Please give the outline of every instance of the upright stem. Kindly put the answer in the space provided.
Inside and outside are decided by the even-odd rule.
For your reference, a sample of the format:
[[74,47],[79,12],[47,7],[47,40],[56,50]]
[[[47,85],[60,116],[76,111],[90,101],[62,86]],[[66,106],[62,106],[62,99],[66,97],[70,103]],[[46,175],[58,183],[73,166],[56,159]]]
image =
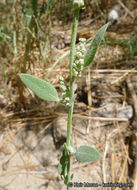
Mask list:
[[[73,25],[72,30],[72,37],[71,42],[70,57],[69,65],[70,75],[70,98],[71,100],[74,95],[74,76],[72,74],[72,69],[74,58],[75,51],[75,47],[77,32],[78,21],[79,13],[79,9],[76,9],[74,15]],[[72,119],[73,107],[74,103],[73,101],[72,104],[69,108],[68,116],[67,131],[67,146],[71,145],[70,144],[71,127]]]
[[[72,30],[71,46],[70,53],[69,69],[70,71],[70,99],[72,99],[74,95],[74,78],[75,78],[72,74],[73,63],[74,61],[75,47],[77,32],[78,21],[79,15],[79,8],[75,8],[74,12],[74,16]],[[71,132],[72,117],[74,102],[74,100],[69,108],[68,114],[67,131],[67,144],[68,148],[70,146]],[[69,161],[67,170],[68,178],[68,183],[70,180],[70,158],[69,156]],[[68,185],[67,186],[67,190],[69,190],[70,189]]]

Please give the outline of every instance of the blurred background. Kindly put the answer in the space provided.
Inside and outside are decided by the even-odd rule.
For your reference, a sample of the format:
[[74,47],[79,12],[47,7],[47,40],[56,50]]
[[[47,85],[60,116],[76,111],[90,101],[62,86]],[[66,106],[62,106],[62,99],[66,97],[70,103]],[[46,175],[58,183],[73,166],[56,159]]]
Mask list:
[[[23,85],[18,76],[18,73],[25,73],[32,74],[46,80],[55,86],[60,96],[59,85],[59,76],[63,74],[67,82],[69,81],[69,72],[68,68],[70,43],[71,39],[71,32],[73,17],[73,11],[70,0],[0,0],[0,119],[0,158],[1,162],[0,177],[0,188],[9,190],[34,189],[62,189],[64,188],[57,173],[57,166],[62,145],[66,138],[64,128],[66,125],[67,111],[65,107],[49,102],[42,101]],[[104,24],[109,21],[110,25],[105,35],[105,40],[101,45],[93,63],[88,70],[83,73],[77,81],[78,86],[76,91],[77,95],[74,112],[73,135],[74,142],[77,146],[82,142],[92,145],[98,148],[103,157],[102,161],[89,167],[85,165],[84,173],[77,172],[75,181],[82,180],[84,175],[88,182],[96,182],[101,183],[102,181],[131,183],[135,182],[137,169],[136,162],[136,154],[137,136],[136,132],[137,104],[137,32],[137,0],[85,0],[85,7],[80,12],[77,40],[82,37],[88,39],[93,38],[97,30]],[[110,139],[110,153],[107,148],[106,139]],[[30,176],[33,172],[36,176],[28,180],[27,171]],[[74,165],[74,171],[81,168],[82,166]],[[92,177],[93,175],[101,177],[96,178]],[[93,133],[96,127],[96,134]],[[18,186],[21,182],[22,187]],[[115,133],[112,129],[116,129]],[[108,169],[106,165],[110,166]]]

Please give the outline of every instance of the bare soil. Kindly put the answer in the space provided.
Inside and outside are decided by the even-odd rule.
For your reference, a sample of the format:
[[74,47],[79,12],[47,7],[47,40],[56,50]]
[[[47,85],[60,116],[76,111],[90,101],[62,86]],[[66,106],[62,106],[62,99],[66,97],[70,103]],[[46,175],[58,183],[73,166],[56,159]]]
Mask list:
[[[130,185],[134,183],[134,188],[124,187],[120,188],[124,190],[130,189],[137,190],[137,95],[137,52],[132,56],[130,50],[126,45],[122,44],[121,40],[129,40],[132,32],[137,32],[136,22],[137,16],[137,3],[134,2],[134,6],[130,6],[135,18],[126,13],[121,22],[111,27],[107,32],[105,37],[109,42],[105,47],[101,45],[93,63],[87,71],[77,80],[76,101],[74,108],[72,138],[76,147],[83,145],[90,145],[96,148],[101,154],[102,158],[96,162],[80,164],[72,157],[71,172],[75,174],[72,181],[73,185],[72,189],[79,189],[83,190],[88,189],[119,189],[118,187],[103,187],[103,183],[122,183]],[[44,102],[25,89],[26,103],[24,108],[17,97],[17,80],[14,75],[11,68],[9,79],[3,80],[2,75],[3,70],[6,70],[3,64],[1,72],[1,87],[8,90],[6,92],[0,91],[0,118],[0,161],[1,165],[0,170],[0,190],[33,190],[37,189],[42,190],[62,190],[66,189],[58,173],[57,169],[61,153],[66,137],[67,110],[64,106],[53,103]],[[53,39],[52,55],[54,62],[69,50],[71,31],[70,23],[65,25],[54,23],[52,30]],[[89,16],[80,20],[78,31],[78,38],[83,37],[88,38],[93,37],[97,29],[104,24],[100,17],[92,20]],[[56,86],[59,91],[58,80],[60,74],[64,74],[67,82],[69,78],[68,63],[68,53],[59,62],[49,76],[49,81]],[[44,73],[49,71],[50,67],[44,70],[37,64],[30,71],[37,76],[44,78]],[[94,183],[99,187],[91,187]],[[83,187],[89,184],[90,187]]]

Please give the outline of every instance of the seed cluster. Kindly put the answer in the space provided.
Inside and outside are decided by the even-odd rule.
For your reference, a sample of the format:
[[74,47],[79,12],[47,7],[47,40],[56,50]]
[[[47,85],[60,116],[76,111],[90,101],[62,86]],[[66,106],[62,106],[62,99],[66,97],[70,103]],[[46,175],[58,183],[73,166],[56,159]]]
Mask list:
[[66,105],[67,106],[71,105],[70,104],[69,92],[69,88],[68,88],[65,80],[64,77],[60,76],[60,80],[59,78],[60,84],[60,88],[62,92],[62,98],[60,102],[61,103]]
[[81,72],[79,71],[82,71],[84,67],[84,58],[86,50],[86,39],[84,38],[80,38],[79,41],[79,43],[76,49],[76,54],[74,60],[73,68],[72,70],[73,76],[77,77],[76,76]]
[[[72,69],[72,73],[75,78],[83,69],[84,67],[84,58],[86,50],[86,39],[84,38],[80,38],[79,41],[79,43],[76,49],[76,53],[74,59],[74,61]],[[67,106],[70,106],[71,103],[70,98],[70,90],[67,86],[67,84],[64,78],[65,77],[60,76],[60,80],[59,78],[60,84],[60,88],[62,92],[62,99],[60,100],[60,104],[61,103]]]

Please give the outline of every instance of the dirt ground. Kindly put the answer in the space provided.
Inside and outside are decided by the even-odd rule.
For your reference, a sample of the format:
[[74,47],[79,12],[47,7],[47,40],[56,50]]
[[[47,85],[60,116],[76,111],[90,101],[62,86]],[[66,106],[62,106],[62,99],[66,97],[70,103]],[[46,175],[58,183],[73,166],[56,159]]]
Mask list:
[[[105,38],[109,43],[101,45],[93,63],[87,71],[77,80],[76,101],[74,108],[72,138],[76,147],[83,145],[89,145],[94,147],[101,153],[101,159],[96,162],[79,164],[73,157],[71,161],[71,172],[75,174],[72,183],[72,190],[83,189],[103,189],[116,190],[120,189],[125,190],[130,189],[137,190],[137,53],[133,57],[128,46],[121,44],[121,40],[126,40],[130,39],[130,33],[137,30],[136,22],[137,18],[137,2],[131,8],[134,18],[126,12],[121,22],[114,25],[106,32]],[[63,145],[66,139],[67,110],[64,106],[54,103],[44,102],[27,90],[25,90],[25,94],[27,94],[26,107],[19,110],[19,103],[15,100],[17,89],[15,88],[16,84],[13,76],[9,80],[3,81],[1,76],[1,86],[6,86],[11,91],[4,94],[1,90],[0,95],[0,129],[0,161],[1,165],[0,170],[0,190],[62,190],[66,189],[58,173],[57,169]],[[54,69],[49,76],[49,81],[56,86],[57,90],[59,89],[58,83],[59,75],[65,73],[65,77],[67,81],[69,76],[68,65],[68,55],[71,32],[70,24],[65,25],[54,23],[52,30],[53,38],[52,56],[54,57],[54,61],[59,61]],[[78,37],[83,37],[88,38],[93,36],[98,28],[104,24],[100,17],[93,20],[89,17],[80,20],[78,31]],[[44,72],[49,72],[50,68],[44,71],[38,66],[32,69],[34,75],[42,77]],[[103,187],[104,183],[122,184],[122,187]],[[91,187],[91,185],[96,185],[96,187]],[[14,98],[10,99],[11,95]]]

